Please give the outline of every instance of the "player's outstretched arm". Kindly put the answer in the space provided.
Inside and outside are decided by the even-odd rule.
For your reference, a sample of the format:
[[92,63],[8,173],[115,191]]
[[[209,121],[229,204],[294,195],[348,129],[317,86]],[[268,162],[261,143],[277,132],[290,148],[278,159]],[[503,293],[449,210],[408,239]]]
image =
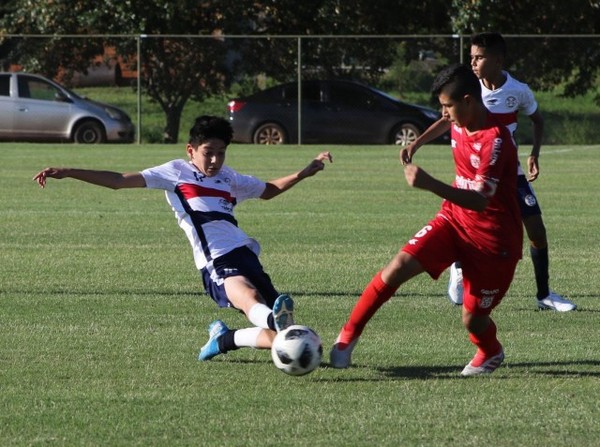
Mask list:
[[419,148],[441,136],[450,129],[450,121],[442,117],[427,129],[412,143],[400,150],[400,162],[404,165],[412,162],[412,158]]
[[313,176],[318,172],[324,169],[325,165],[325,161],[334,162],[330,152],[324,151],[319,154],[303,169],[287,176],[283,177],[267,182],[265,190],[261,196],[261,199],[269,200],[286,191],[305,178]]
[[128,173],[121,173],[109,171],[103,171],[82,169],[55,167],[48,167],[36,174],[33,178],[43,189],[46,185],[47,179],[52,178],[58,179],[71,178],[97,185],[113,189],[146,187],[146,183],[140,172]]

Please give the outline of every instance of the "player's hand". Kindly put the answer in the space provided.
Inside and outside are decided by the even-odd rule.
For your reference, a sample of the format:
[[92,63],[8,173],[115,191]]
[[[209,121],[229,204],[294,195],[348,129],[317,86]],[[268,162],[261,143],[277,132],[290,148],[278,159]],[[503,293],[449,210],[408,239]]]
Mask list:
[[328,151],[324,151],[319,154],[315,158],[301,173],[301,178],[309,177],[324,169],[325,165],[325,161],[333,162],[332,154]]
[[413,164],[409,163],[404,166],[404,172],[406,180],[409,186],[418,188],[423,189],[428,189],[433,179],[428,173],[419,167]]
[[400,161],[403,166],[405,166],[410,163],[411,163],[412,159],[412,152],[410,149],[411,146],[406,146],[401,149],[399,155]]
[[51,178],[61,179],[64,178],[64,169],[58,168],[48,167],[41,171],[33,177],[33,180],[37,182],[41,188],[44,188],[46,184],[46,179],[50,177]]
[[539,167],[538,158],[535,156],[529,156],[527,160],[528,172],[528,181],[531,182],[535,181],[538,178],[539,174]]

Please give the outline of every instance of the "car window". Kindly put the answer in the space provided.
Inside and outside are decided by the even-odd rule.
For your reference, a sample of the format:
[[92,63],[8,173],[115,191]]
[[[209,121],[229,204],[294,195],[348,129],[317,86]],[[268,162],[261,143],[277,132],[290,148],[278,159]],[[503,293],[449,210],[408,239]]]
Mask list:
[[10,96],[10,79],[11,75],[0,75],[0,96]]
[[346,85],[330,84],[330,94],[329,98],[331,102],[341,106],[363,108],[370,107],[375,101],[374,96],[367,91],[350,85]]
[[[302,98],[304,101],[308,101],[321,102],[321,90],[318,83],[310,82],[302,84]],[[284,87],[284,99],[292,101],[297,100],[298,94],[297,84],[290,84]]]
[[28,98],[40,100],[54,101],[59,93],[59,90],[50,84],[38,79],[24,76],[18,76],[18,83],[19,97],[24,98]]

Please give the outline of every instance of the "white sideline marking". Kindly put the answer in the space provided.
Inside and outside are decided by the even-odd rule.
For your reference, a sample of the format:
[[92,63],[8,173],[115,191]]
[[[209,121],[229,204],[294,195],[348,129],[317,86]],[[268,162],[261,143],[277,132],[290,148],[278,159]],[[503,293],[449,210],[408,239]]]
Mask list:
[[[592,145],[590,146],[575,146],[570,148],[556,149],[545,149],[543,145],[540,152],[540,156],[552,154],[557,154],[578,151],[582,151],[591,150],[595,149],[600,151],[600,145]],[[523,157],[527,157],[529,155],[529,151],[523,154]]]

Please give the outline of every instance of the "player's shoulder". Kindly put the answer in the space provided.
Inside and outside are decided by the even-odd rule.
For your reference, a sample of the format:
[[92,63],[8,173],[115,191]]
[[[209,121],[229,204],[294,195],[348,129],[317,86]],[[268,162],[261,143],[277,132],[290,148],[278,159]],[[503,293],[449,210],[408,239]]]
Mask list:
[[227,165],[222,165],[222,166],[219,173],[223,175],[227,175],[231,176],[234,175],[238,175],[238,172],[234,169]]
[[165,162],[158,166],[165,167],[171,167],[181,169],[185,169],[183,168],[189,167],[190,164],[189,161],[182,159],[175,159]]
[[505,74],[507,79],[506,80],[505,86],[513,89],[520,90],[530,90],[530,88],[528,84],[518,79],[513,76],[508,72],[504,71]]

